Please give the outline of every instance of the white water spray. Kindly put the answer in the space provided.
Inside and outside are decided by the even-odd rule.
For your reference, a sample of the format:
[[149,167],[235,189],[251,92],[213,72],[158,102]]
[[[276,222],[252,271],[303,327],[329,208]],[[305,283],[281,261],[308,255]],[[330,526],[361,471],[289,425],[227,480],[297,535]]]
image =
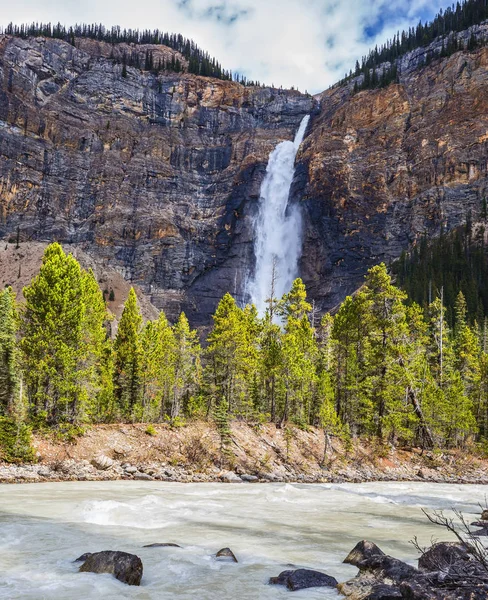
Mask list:
[[259,211],[254,225],[256,233],[255,244],[256,267],[253,279],[248,284],[248,292],[260,315],[264,315],[266,308],[266,301],[271,295],[272,283],[274,278],[274,296],[279,298],[290,289],[293,281],[296,277],[301,249],[301,215],[298,206],[290,206],[287,211],[290,188],[293,180],[295,159],[307,127],[310,116],[304,116],[293,142],[287,141],[279,143],[270,155],[265,177],[261,186]]

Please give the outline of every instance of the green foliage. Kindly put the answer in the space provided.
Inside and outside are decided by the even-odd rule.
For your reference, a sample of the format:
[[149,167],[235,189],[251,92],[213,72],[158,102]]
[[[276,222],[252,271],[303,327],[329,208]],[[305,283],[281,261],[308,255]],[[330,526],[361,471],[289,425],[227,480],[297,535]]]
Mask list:
[[[129,292],[114,341],[107,334],[109,318],[102,293],[91,271],[85,272],[71,255],[66,255],[58,243],[47,247],[39,273],[24,291],[26,303],[18,320],[12,290],[6,289],[0,295],[0,406],[3,426],[2,451],[10,461],[29,456],[29,427],[51,429],[57,436],[70,441],[83,432],[83,424],[120,421],[168,423],[172,427],[182,426],[188,418],[213,417],[219,434],[221,461],[233,463],[230,421],[236,417],[258,425],[270,420],[283,427],[288,445],[292,424],[306,430],[311,426],[321,427],[325,441],[324,462],[329,449],[333,452],[332,438],[340,438],[349,452],[354,436],[366,436],[384,450],[391,443],[436,447],[466,447],[474,441],[482,448],[488,438],[488,320],[473,321],[469,299],[457,289],[451,308],[442,293],[423,306],[409,300],[405,292],[395,286],[384,263],[371,268],[362,287],[354,296],[346,298],[335,315],[325,314],[317,326],[302,280],[295,280],[290,291],[280,300],[270,299],[268,311],[261,319],[253,306],[239,307],[229,293],[218,303],[205,351],[183,312],[172,326],[162,311],[156,320],[143,323],[134,289]],[[156,429],[149,423],[145,433],[154,436]]]
[[19,359],[16,341],[17,325],[17,317],[15,305],[15,297],[10,287],[3,290],[0,294],[0,414],[7,415],[12,414],[15,400],[18,394],[19,380]]
[[151,436],[155,436],[157,435],[157,431],[153,425],[150,424],[146,427],[145,432],[146,434]]
[[474,231],[468,219],[467,225],[430,241],[425,236],[409,254],[403,253],[400,259],[393,264],[392,270],[396,277],[397,284],[406,291],[410,300],[425,308],[439,296],[442,290],[448,326],[453,327],[456,320],[455,303],[458,293],[462,291],[466,304],[466,314],[468,322],[473,324],[476,319],[481,324],[488,315],[488,254],[484,241],[485,233],[485,225],[481,222]]
[[83,370],[79,370],[80,363],[86,356],[86,347],[83,328],[86,309],[84,301],[82,272],[80,266],[72,255],[66,255],[59,244],[53,243],[45,250],[40,272],[23,291],[26,302],[22,316],[22,334],[21,347],[27,393],[32,415],[37,416],[45,412],[47,424],[56,424],[62,421],[75,422],[81,418],[84,413],[88,394],[83,377]]
[[139,410],[141,406],[142,388],[142,374],[143,352],[140,335],[142,324],[142,317],[138,306],[136,292],[131,288],[124,307],[114,343],[114,395],[118,413],[125,420],[135,420],[140,419]]
[[31,432],[30,427],[23,423],[17,421],[10,417],[0,416],[0,461],[11,463],[32,462],[35,458],[35,454],[31,444]]

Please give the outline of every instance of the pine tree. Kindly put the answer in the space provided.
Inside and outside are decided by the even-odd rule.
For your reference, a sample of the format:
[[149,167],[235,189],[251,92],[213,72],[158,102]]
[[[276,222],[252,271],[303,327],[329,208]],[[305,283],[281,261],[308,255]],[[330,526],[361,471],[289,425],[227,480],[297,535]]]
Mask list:
[[201,350],[197,330],[191,330],[186,314],[182,312],[173,328],[175,344],[174,357],[174,379],[171,409],[171,418],[174,419],[178,418],[183,407],[188,415],[200,410],[195,396],[198,390],[200,383],[201,371],[200,358]]
[[16,337],[17,327],[17,318],[15,304],[15,297],[11,288],[7,286],[0,294],[0,415],[10,415],[13,411],[14,403],[19,392],[18,391],[20,375],[18,362],[19,362]]
[[162,310],[157,321],[148,321],[142,332],[143,362],[142,370],[143,376],[143,398],[142,407],[143,411],[141,417],[143,421],[161,419],[170,414],[171,399],[175,376],[176,344],[173,331]]
[[123,418],[133,420],[139,412],[142,392],[142,374],[141,370],[143,353],[140,336],[142,323],[142,317],[138,306],[136,292],[131,288],[127,299],[125,303],[114,344],[114,394],[118,411]]
[[77,367],[85,352],[85,346],[83,342],[83,322],[85,313],[81,267],[72,255],[66,255],[58,243],[53,243],[46,248],[40,272],[24,290],[24,295],[26,302],[22,316],[22,328],[23,338],[21,342],[23,366],[31,415],[37,419],[55,425],[62,421],[73,423],[79,420],[84,411],[83,403],[86,398],[83,387],[78,378]]
[[206,380],[209,391],[210,404],[218,401],[226,401],[229,412],[235,412],[245,414],[249,412],[250,408],[249,390],[256,366],[257,352],[257,339],[253,338],[253,333],[251,324],[252,318],[237,306],[231,295],[227,293],[221,300],[213,317],[214,321],[214,326],[207,340],[208,344],[206,351],[208,361],[206,371]]

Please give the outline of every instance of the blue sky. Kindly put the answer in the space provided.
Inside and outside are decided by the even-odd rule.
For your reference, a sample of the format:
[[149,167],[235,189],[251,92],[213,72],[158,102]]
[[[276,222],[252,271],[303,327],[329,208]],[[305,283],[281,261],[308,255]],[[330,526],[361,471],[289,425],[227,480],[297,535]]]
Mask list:
[[135,28],[157,28],[191,37],[203,48],[218,58],[225,68],[241,72],[249,78],[284,87],[294,86],[312,93],[320,92],[343,76],[370,47],[381,43],[399,30],[415,25],[418,21],[432,18],[440,8],[445,8],[452,3],[441,0],[170,0],[21,0],[13,2],[2,1],[1,17],[3,26],[9,22],[58,21],[68,25],[77,22],[98,22]]

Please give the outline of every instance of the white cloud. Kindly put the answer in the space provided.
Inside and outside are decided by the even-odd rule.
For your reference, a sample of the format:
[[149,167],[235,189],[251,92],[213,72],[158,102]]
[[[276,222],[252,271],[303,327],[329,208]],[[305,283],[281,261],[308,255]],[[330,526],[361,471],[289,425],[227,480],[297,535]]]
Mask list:
[[[431,17],[441,8],[449,6],[452,2],[444,0],[308,0],[106,0],[21,0],[7,4],[7,0],[2,0],[2,24],[38,21],[61,22],[68,25],[77,22],[100,22],[104,24],[143,29],[152,28],[179,33],[194,39],[198,45],[216,57],[225,68],[244,73],[248,78],[286,87],[294,86],[315,93],[323,90],[354,66],[355,61],[377,43],[381,43],[395,32],[416,24],[420,18]],[[365,27],[375,32],[373,38],[366,38]]]

